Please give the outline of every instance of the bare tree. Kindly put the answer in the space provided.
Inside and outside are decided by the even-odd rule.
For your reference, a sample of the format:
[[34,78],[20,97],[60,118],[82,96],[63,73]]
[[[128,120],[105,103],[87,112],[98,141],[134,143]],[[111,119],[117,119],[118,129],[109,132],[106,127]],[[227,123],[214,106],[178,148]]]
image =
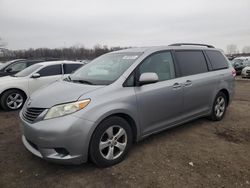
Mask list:
[[33,49],[21,50],[9,50],[2,48],[2,51],[0,47],[0,60],[22,59],[42,58],[46,58],[53,59],[53,58],[58,59],[67,59],[71,60],[84,59],[93,59],[103,54],[113,51],[124,49],[125,48],[119,47],[113,47],[109,48],[108,46],[104,45],[97,45],[93,47],[95,48],[86,48],[82,46],[84,45],[78,46],[80,45],[76,46],[75,44],[75,46],[67,48],[58,48],[54,49],[44,48]]
[[238,52],[237,47],[238,46],[234,44],[231,44],[227,45],[227,54],[232,55],[232,54],[236,54]]
[[250,53],[250,46],[244,46],[242,50],[242,53]]

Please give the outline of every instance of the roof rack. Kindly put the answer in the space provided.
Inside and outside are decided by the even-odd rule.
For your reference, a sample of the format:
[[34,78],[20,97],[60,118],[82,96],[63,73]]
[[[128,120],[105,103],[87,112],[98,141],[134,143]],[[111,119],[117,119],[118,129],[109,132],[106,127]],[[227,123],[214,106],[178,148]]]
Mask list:
[[176,43],[168,45],[171,46],[181,46],[186,45],[199,46],[205,46],[209,48],[216,48],[214,46],[206,44],[192,43]]

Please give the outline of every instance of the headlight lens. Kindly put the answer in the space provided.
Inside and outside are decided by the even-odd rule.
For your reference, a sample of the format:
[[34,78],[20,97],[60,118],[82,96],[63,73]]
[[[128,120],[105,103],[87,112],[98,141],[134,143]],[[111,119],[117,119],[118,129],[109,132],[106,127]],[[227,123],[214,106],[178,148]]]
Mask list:
[[90,99],[86,99],[84,100],[71,103],[64,104],[58,105],[55,106],[50,109],[49,110],[46,115],[44,119],[49,119],[64,116],[70,114],[71,114],[84,108],[89,104],[91,100]]

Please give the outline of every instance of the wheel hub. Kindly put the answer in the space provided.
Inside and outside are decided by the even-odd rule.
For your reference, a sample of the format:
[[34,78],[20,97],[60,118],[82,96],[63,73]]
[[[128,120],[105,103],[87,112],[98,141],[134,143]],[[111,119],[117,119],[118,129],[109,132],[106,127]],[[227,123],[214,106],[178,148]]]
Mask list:
[[105,159],[109,160],[113,160],[119,157],[124,151],[126,147],[127,143],[127,135],[125,130],[121,127],[117,125],[115,126],[109,127],[103,134],[100,141],[99,146],[99,150],[101,154]]

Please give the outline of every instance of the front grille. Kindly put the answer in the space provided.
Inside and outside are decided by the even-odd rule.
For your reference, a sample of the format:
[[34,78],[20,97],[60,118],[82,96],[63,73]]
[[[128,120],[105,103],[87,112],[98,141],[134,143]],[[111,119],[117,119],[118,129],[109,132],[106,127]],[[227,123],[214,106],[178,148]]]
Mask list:
[[250,72],[250,70],[248,70],[245,72],[249,74]]
[[45,109],[43,108],[26,108],[23,110],[23,114],[22,114],[24,119],[29,122],[34,122],[38,117]]

